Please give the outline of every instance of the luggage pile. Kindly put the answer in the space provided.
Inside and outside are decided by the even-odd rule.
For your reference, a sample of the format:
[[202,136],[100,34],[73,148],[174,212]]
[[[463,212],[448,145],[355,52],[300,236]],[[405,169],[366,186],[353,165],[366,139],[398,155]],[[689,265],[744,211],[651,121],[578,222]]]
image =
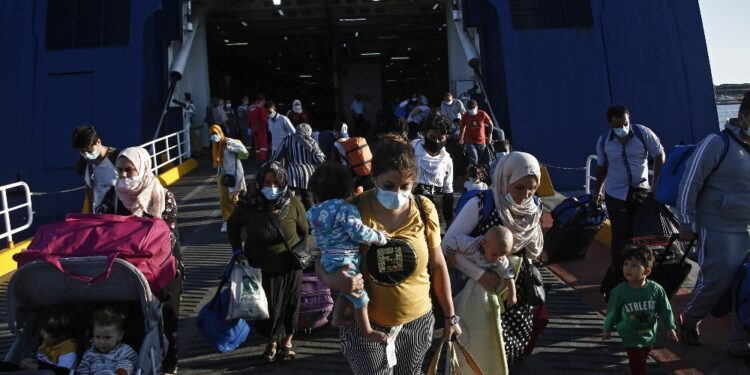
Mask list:
[[585,257],[586,251],[607,218],[606,213],[600,205],[596,205],[591,195],[586,194],[581,196],[568,198],[555,207],[551,213],[554,220],[553,226],[546,232],[544,240],[544,249],[550,261],[558,261]]

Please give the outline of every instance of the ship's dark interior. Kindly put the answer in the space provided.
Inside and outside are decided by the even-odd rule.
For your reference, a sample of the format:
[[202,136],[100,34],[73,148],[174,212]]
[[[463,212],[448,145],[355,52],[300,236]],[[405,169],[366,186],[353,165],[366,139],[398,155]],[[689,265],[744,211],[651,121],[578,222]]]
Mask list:
[[337,120],[349,115],[349,104],[356,93],[363,97],[370,121],[385,122],[392,111],[386,110],[376,115],[383,108],[391,108],[395,99],[422,92],[433,104],[437,104],[448,87],[446,4],[436,0],[217,0],[207,2],[206,23],[211,95],[231,99],[235,107],[243,95],[253,96],[258,92],[277,102],[281,113],[286,113],[294,99],[300,99],[310,115],[312,127],[320,130],[331,128]]

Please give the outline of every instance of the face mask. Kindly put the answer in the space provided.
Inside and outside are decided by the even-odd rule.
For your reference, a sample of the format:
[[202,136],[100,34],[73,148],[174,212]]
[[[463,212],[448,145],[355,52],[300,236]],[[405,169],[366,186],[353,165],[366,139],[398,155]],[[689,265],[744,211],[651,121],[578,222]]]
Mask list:
[[615,128],[613,129],[616,136],[620,138],[623,138],[629,134],[629,126],[625,126],[621,128]]
[[347,131],[344,131],[340,132],[340,138],[349,138],[349,135]]
[[446,102],[449,106],[450,105],[453,103],[453,99],[447,99]]
[[138,176],[134,177],[119,178],[117,181],[117,188],[121,190],[128,190],[132,191],[136,189],[140,183],[142,179]]
[[476,108],[472,108],[467,111],[470,115],[476,115],[478,113],[478,109]]
[[424,141],[424,146],[426,150],[432,153],[436,153],[440,151],[445,145],[447,141],[443,141],[439,142],[435,140],[429,138],[425,138]]
[[392,210],[398,209],[408,203],[409,198],[411,194],[409,191],[397,191],[383,190],[379,188],[376,188],[376,194],[377,198],[381,205],[387,209]]
[[296,113],[301,113],[302,111],[302,107],[300,106],[293,106],[293,111]]
[[497,160],[499,160],[508,154],[508,152],[499,152],[495,154],[497,155],[496,156]]
[[273,119],[275,117],[276,113],[274,112],[269,112],[268,117],[269,119]]
[[219,135],[217,134],[213,134],[210,136],[210,140],[216,143],[218,143],[221,139]]
[[265,198],[270,201],[276,200],[281,194],[281,189],[275,186],[271,187],[263,187],[261,191]]
[[99,158],[100,154],[100,152],[98,148],[93,152],[92,153],[84,152],[84,154],[85,158],[89,160],[95,160]]

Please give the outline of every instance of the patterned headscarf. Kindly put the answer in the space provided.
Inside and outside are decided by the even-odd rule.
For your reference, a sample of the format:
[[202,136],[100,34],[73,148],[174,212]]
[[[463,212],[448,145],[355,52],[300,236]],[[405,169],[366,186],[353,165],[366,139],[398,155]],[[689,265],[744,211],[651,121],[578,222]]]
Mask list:
[[522,152],[512,152],[500,159],[493,176],[493,194],[497,211],[504,226],[511,230],[514,239],[513,248],[514,253],[525,248],[529,250],[532,258],[536,258],[541,252],[543,248],[543,235],[540,220],[543,213],[531,197],[520,204],[512,202],[505,198],[511,184],[526,176],[534,176],[540,181],[541,175],[539,163],[535,157],[530,154]]
[[[287,186],[288,182],[287,173],[284,167],[278,162],[268,162],[261,166],[256,176],[255,184],[256,188],[257,199],[256,201],[261,209],[266,209],[271,211],[275,211],[280,209],[287,205],[292,197],[293,193]],[[281,195],[276,199],[272,201],[267,200],[261,192],[265,176],[269,172],[273,174],[277,179],[279,183],[279,187],[282,191]]]
[[222,165],[223,157],[223,153],[227,146],[227,139],[224,134],[221,127],[215,124],[210,127],[209,134],[217,133],[220,137],[219,143],[211,141],[212,149],[213,167],[218,168]]
[[151,157],[146,149],[140,147],[132,147],[124,149],[119,155],[117,159],[124,158],[130,161],[134,166],[138,173],[139,181],[135,186],[127,187],[122,183],[123,179],[118,179],[115,189],[118,197],[123,204],[133,215],[140,216],[147,214],[156,218],[161,218],[166,205],[165,190],[159,181],[151,171]]
[[315,149],[315,141],[312,137],[312,129],[310,125],[306,123],[300,123],[297,127],[297,129],[293,136],[297,141],[301,143],[309,150]]

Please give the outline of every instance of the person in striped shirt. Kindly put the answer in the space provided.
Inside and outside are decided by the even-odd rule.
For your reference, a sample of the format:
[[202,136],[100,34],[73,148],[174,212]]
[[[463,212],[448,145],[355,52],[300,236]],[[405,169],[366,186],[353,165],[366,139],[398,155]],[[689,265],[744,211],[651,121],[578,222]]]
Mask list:
[[286,165],[287,172],[289,181],[289,185],[302,202],[306,210],[309,210],[313,204],[312,194],[308,191],[308,182],[317,165],[323,163],[326,159],[318,144],[312,137],[312,130],[309,124],[301,123],[298,127],[296,133],[289,135],[282,141],[278,149],[276,149],[272,157],[272,161],[279,161]]
[[124,315],[110,308],[105,308],[94,311],[92,319],[93,325],[93,345],[85,353],[81,362],[76,370],[76,374],[86,375],[93,374],[105,374],[128,375],[134,372],[138,356],[132,347],[122,342],[124,334]]

